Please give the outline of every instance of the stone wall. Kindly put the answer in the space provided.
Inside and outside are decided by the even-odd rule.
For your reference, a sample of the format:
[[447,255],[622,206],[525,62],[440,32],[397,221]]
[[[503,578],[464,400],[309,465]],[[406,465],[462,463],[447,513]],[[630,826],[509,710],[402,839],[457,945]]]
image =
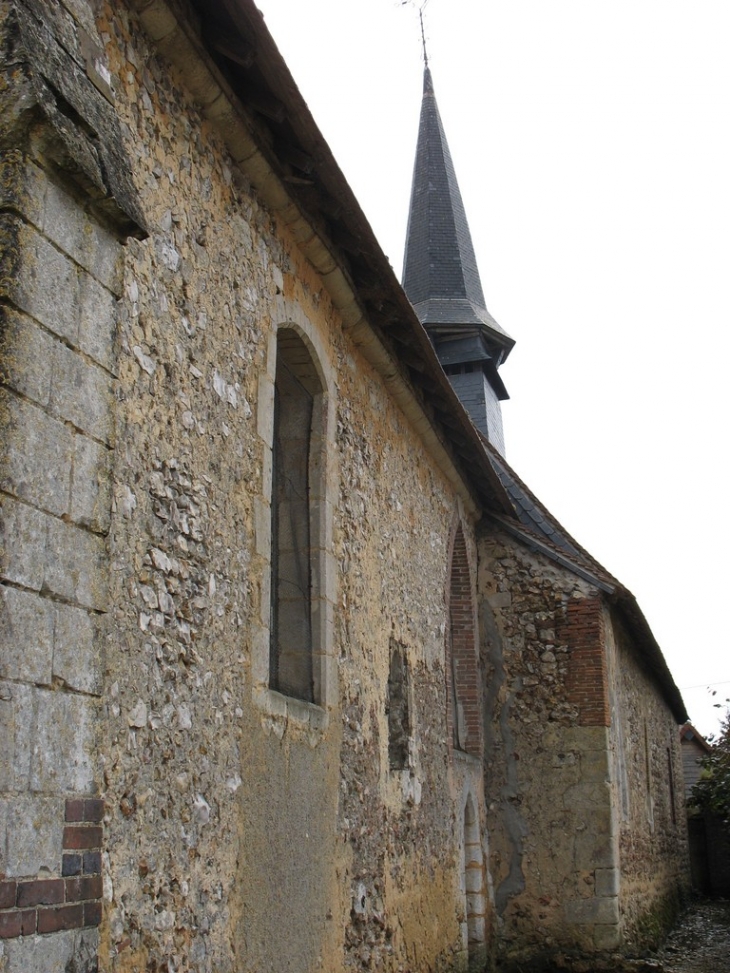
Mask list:
[[[479,581],[481,642],[486,682],[486,722],[485,767],[490,845],[490,868],[495,890],[496,909],[501,921],[500,950],[510,960],[569,947],[595,948],[591,925],[582,932],[576,913],[585,911],[595,892],[595,867],[592,858],[611,832],[606,808],[589,793],[592,788],[606,789],[605,728],[579,725],[579,703],[569,700],[570,648],[559,636],[567,606],[592,594],[587,584],[555,566],[546,558],[521,549],[512,539],[485,525],[480,537]],[[586,821],[585,804],[595,803],[597,817]],[[609,845],[602,866],[613,864]]]
[[[640,663],[641,656],[609,609],[601,590],[485,525],[479,543],[482,649],[486,671],[486,717],[488,730],[485,765],[492,874],[497,912],[501,919],[500,949],[507,960],[516,962],[533,955],[645,949],[672,920],[686,883],[686,857],[681,788],[670,788],[670,770],[681,781],[675,720]],[[651,789],[648,793],[645,736],[648,741]]]
[[638,950],[662,937],[678,913],[689,890],[687,828],[680,750],[676,721],[660,697],[650,691],[653,677],[631,640],[622,621],[613,613],[609,627],[608,658],[610,673],[612,725],[611,740],[612,774],[617,811],[621,869],[619,898],[623,939],[629,949]]
[[[446,728],[444,647],[449,541],[459,509],[452,489],[374,371],[345,334],[318,277],[232,165],[223,146],[125,7],[106,7],[99,27],[116,84],[117,108],[150,238],[128,244],[118,318],[112,515],[110,525],[110,611],[100,752],[105,800],[105,904],[99,953],[103,970],[263,969],[275,954],[281,969],[419,965],[424,969],[463,951],[463,810],[468,789],[483,822],[483,803],[471,771],[449,764]],[[328,430],[321,517],[323,705],[311,705],[268,690],[269,590],[272,390],[276,328],[287,325],[303,336],[321,373]],[[410,673],[410,754],[407,768],[389,772],[386,697],[392,639],[404,647]],[[474,534],[467,518],[461,516],[467,540]]]
[[0,704],[0,969],[96,971],[97,929],[101,920],[103,820],[100,707],[104,681],[104,639],[108,626],[109,597],[107,543],[111,511],[110,474],[114,449],[115,309],[121,286],[121,250],[116,233],[135,232],[137,214],[109,89],[98,72],[100,48],[94,24],[84,3],[44,6],[5,3],[0,9],[0,322],[0,503],[2,507]]
[[[483,963],[500,935],[503,952],[515,959],[538,950],[607,949],[642,925],[635,907],[657,840],[643,826],[623,884],[616,870],[633,832],[617,822],[622,785],[635,815],[640,764],[620,764],[613,712],[649,719],[668,725],[653,686],[624,662],[634,651],[614,629],[598,589],[487,524],[476,537],[474,497],[445,457],[424,412],[405,414],[394,398],[395,363],[367,354],[362,321],[354,338],[296,239],[233,163],[220,134],[143,29],[133,8],[163,28],[170,11],[159,3],[87,1],[18,0],[0,5],[4,59],[0,171],[0,409],[0,494],[3,510],[0,724],[6,745],[0,754],[0,972],[55,973],[353,969],[459,970]],[[270,686],[273,460],[277,336],[288,332],[315,380],[309,469],[313,702],[276,693]],[[656,794],[661,787],[660,737],[649,732],[649,770]],[[391,711],[394,646],[398,654],[398,713]]]

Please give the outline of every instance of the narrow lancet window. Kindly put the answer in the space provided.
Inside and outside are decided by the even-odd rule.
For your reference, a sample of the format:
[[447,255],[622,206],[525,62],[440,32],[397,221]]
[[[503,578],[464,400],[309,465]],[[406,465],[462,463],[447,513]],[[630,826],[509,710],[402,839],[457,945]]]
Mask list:
[[392,770],[401,770],[408,768],[410,731],[408,685],[408,665],[404,647],[394,640],[391,640],[390,653],[390,668],[388,682],[388,697],[389,765]]
[[312,457],[312,427],[315,398],[320,389],[308,350],[295,332],[284,328],[278,335],[275,385],[272,492],[270,687],[284,694],[307,701],[314,701],[312,610],[312,502],[310,486]]

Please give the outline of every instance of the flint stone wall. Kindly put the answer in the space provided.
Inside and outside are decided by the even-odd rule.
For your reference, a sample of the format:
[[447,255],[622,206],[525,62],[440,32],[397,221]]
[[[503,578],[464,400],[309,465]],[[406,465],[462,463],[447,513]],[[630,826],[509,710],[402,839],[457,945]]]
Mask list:
[[[104,915],[99,963],[108,970],[187,968],[198,971],[267,968],[273,954],[283,968],[334,968],[418,962],[425,968],[462,952],[458,801],[462,778],[448,773],[443,659],[449,540],[458,505],[451,489],[378,377],[345,335],[320,281],[232,165],[225,150],[126,8],[106,6],[99,27],[117,89],[117,106],[150,238],[126,247],[122,299],[119,306],[112,514],[110,526],[110,616],[101,750],[107,814]],[[269,516],[272,344],[280,324],[293,324],[308,336],[324,374],[332,427],[322,516],[328,517],[327,589],[329,684],[326,707],[312,706],[262,691],[261,655],[269,601],[267,521]],[[412,678],[412,753],[407,770],[389,773],[386,694],[392,638],[405,646]],[[424,929],[423,916],[440,917]]]
[[685,902],[689,893],[687,817],[684,801],[681,747],[675,719],[655,693],[650,692],[652,677],[620,619],[613,617],[608,646],[612,710],[611,755],[620,847],[621,879],[619,896],[623,939],[628,949],[638,951],[661,940]]
[[[680,791],[675,790],[675,818],[668,807],[668,762],[680,773],[676,723],[640,664],[640,653],[606,607],[601,592],[486,526],[479,539],[482,652],[486,668],[488,740],[484,751],[491,858],[497,912],[504,922],[499,946],[506,962],[519,962],[528,957],[621,949],[641,951],[670,925],[687,880]],[[646,823],[647,790],[646,762],[635,757],[644,752],[644,725],[649,739],[654,804],[655,827],[652,833]]]
[[[143,5],[79,0],[18,0],[0,5],[5,49],[26,47],[24,67],[3,76],[3,105],[30,93],[2,133],[0,167],[1,485],[5,539],[0,565],[3,606],[0,724],[7,746],[0,755],[0,966],[3,973],[190,970],[199,973],[280,969],[461,969],[478,956],[467,949],[468,926],[483,933],[480,962],[496,936],[492,899],[510,958],[562,948],[611,949],[625,929],[642,931],[634,890],[645,891],[653,838],[643,833],[624,888],[617,872],[630,832],[618,819],[622,786],[635,810],[639,763],[619,767],[609,705],[642,715],[632,651],[614,631],[596,590],[488,527],[476,532],[452,486],[335,313],[327,293],[291,237],[259,200],[129,7]],[[284,324],[302,335],[322,379],[327,446],[317,510],[321,692],[316,706],[268,690],[270,511],[276,329]],[[445,658],[450,553],[457,528],[464,534],[469,577],[478,579],[486,759],[452,752],[447,721]],[[387,692],[392,644],[402,647],[408,670],[408,733],[401,767],[390,770]],[[598,679],[575,679],[578,639],[583,663]],[[626,674],[609,700],[606,679],[614,669]],[[648,766],[659,793],[659,757]],[[480,859],[488,851],[494,894]],[[661,706],[647,715],[665,727]],[[590,646],[595,626],[603,653]]]

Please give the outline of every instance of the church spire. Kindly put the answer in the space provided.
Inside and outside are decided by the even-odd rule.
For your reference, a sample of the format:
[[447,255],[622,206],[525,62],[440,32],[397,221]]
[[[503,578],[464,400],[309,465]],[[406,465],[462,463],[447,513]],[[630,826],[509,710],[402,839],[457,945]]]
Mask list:
[[499,401],[508,397],[497,370],[515,343],[487,311],[466,215],[434,93],[431,71],[426,61],[422,102],[404,259],[403,286],[422,323],[427,329],[446,372],[475,424],[502,453],[504,448]]

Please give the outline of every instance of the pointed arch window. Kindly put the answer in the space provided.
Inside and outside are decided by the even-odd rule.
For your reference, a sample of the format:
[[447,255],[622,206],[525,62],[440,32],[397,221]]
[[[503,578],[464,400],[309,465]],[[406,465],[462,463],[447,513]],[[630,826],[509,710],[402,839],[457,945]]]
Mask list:
[[478,667],[476,653],[476,631],[470,567],[463,531],[460,524],[455,532],[452,550],[448,599],[448,620],[446,640],[447,723],[451,745],[453,749],[479,756],[481,743]]

